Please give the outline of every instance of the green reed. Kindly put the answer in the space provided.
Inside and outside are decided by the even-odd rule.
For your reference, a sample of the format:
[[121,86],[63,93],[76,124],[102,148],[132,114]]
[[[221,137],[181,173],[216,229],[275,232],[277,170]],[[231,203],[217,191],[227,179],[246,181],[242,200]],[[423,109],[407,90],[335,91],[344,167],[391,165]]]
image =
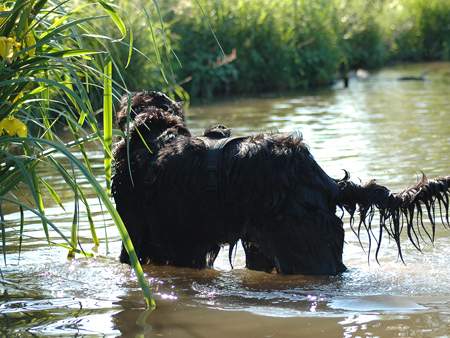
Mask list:
[[108,194],[110,194],[111,186],[111,173],[112,153],[111,155],[112,147],[113,113],[112,80],[112,62],[108,60],[104,68],[104,90],[103,119],[104,163],[106,183],[106,189]]
[[[64,242],[56,244],[68,248],[71,258],[77,253],[92,257],[93,252],[87,252],[79,246],[78,229],[81,215],[80,206],[85,205],[92,239],[96,248],[99,242],[86,194],[78,183],[79,178],[84,176],[111,216],[119,231],[149,308],[156,307],[151,292],[125,227],[110,198],[112,126],[113,114],[113,97],[117,95],[117,90],[126,91],[126,88],[113,80],[113,64],[117,64],[110,52],[114,44],[125,44],[129,50],[127,63],[130,63],[132,44],[126,26],[115,7],[101,0],[72,2],[66,1],[19,0],[2,2],[0,6],[0,204],[16,206],[20,212],[19,255],[25,225],[22,211],[29,210],[40,218],[47,241],[51,244],[50,231],[54,231]],[[40,174],[39,168],[51,168],[61,176],[73,194],[74,210],[70,238],[65,235],[63,229],[46,215],[46,200],[43,196],[49,196],[53,202],[63,208],[63,199],[49,181]],[[98,144],[104,149],[106,184],[100,184],[93,174],[86,147],[90,143]],[[98,107],[94,98],[103,90],[103,130],[99,127],[95,112]],[[97,29],[98,25],[110,21],[121,35],[116,37],[105,35]],[[2,213],[2,249],[4,256],[8,238],[5,234],[5,221]],[[71,133],[62,140],[60,131],[64,125]],[[62,164],[57,154],[64,155],[69,164]],[[76,149],[82,155],[80,160],[71,153]],[[118,65],[114,70],[120,78],[121,69]]]

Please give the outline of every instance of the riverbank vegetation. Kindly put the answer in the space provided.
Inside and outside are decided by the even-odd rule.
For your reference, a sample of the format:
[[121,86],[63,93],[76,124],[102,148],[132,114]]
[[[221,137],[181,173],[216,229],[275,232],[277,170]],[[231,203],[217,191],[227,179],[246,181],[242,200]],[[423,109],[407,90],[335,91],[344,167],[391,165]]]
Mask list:
[[[330,84],[339,76],[339,72],[358,68],[373,69],[394,62],[450,60],[450,2],[438,0],[404,0],[386,1],[350,0],[314,1],[292,0],[278,1],[258,0],[221,1],[201,0],[160,2],[158,10],[149,7],[148,1],[131,2],[122,0],[121,5],[129,8],[133,7],[135,13],[145,11],[133,19],[136,47],[157,62],[149,63],[136,52],[133,56],[132,70],[125,75],[126,81],[132,89],[172,87],[161,80],[161,63],[165,67],[169,83],[182,85],[192,98],[210,98],[218,96],[313,88]],[[159,52],[154,49],[154,41],[161,47]],[[153,22],[153,32],[149,31],[149,22]]]

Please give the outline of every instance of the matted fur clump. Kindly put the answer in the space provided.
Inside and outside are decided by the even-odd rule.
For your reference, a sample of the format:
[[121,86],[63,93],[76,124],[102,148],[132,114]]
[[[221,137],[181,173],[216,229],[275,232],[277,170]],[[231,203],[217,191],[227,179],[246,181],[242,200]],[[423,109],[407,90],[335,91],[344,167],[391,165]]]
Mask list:
[[[375,183],[361,186],[349,181],[348,176],[341,180],[333,180],[319,166],[299,135],[269,133],[245,137],[232,137],[229,129],[220,125],[207,129],[203,136],[197,137],[191,135],[184,122],[184,115],[180,105],[160,92],[139,92],[128,98],[123,99],[118,114],[118,122],[122,130],[129,130],[128,136],[119,142],[114,150],[115,166],[112,189],[118,211],[123,219],[141,262],[200,268],[212,266],[221,246],[226,243],[230,244],[230,252],[238,240],[242,240],[246,256],[246,266],[251,269],[292,274],[336,274],[346,270],[342,260],[344,233],[342,221],[336,214],[337,206],[350,212],[352,219],[357,209],[361,213],[357,236],[363,224],[369,235],[373,235],[371,224],[374,211],[379,210],[381,219],[377,253],[383,230],[398,242],[400,255],[400,234],[403,222],[406,222],[409,237],[416,246],[419,237],[412,235],[421,223],[411,221],[416,213],[422,219],[421,203],[425,205],[434,227],[435,200],[440,202],[448,224],[448,193],[450,177],[423,182],[398,194],[393,194],[386,188]],[[128,262],[128,254],[122,248],[121,261]]]

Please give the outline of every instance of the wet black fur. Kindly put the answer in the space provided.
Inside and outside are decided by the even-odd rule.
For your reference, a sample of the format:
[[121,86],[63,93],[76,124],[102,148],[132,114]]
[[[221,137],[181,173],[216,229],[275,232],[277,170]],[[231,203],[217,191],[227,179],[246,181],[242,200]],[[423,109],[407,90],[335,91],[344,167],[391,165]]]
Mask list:
[[203,136],[207,137],[211,139],[217,139],[226,138],[231,136],[231,129],[226,127],[222,125],[214,125],[216,126],[211,126],[205,130]]
[[[441,177],[434,179],[429,179],[423,174],[421,179],[414,185],[398,193],[394,193],[385,187],[372,180],[362,186],[349,180],[347,172],[345,178],[337,182],[340,190],[340,195],[337,204],[350,214],[350,226],[359,239],[362,226],[369,235],[369,256],[370,254],[373,240],[376,245],[375,257],[377,262],[384,232],[394,240],[397,246],[399,257],[403,261],[401,245],[401,234],[405,226],[407,236],[416,249],[421,250],[420,243],[428,240],[434,243],[435,235],[435,229],[439,212],[441,223],[446,227],[450,227],[449,218],[449,198],[450,176]],[[423,221],[424,208],[426,211],[426,215],[431,225],[431,230],[426,227]],[[373,229],[374,212],[378,212],[377,228],[378,234]],[[355,229],[355,217],[357,211],[359,215],[359,222]]]
[[[126,121],[132,121],[128,137],[119,142],[114,150],[115,168],[112,188],[117,208],[125,223],[141,262],[200,268],[212,266],[222,244],[228,243],[232,246],[241,238],[245,250],[247,267],[251,269],[292,274],[338,274],[346,269],[342,262],[344,235],[342,220],[335,215],[337,205],[353,214],[358,207],[364,211],[359,215],[364,222],[371,215],[364,209],[384,211],[386,221],[402,208],[410,209],[410,204],[401,205],[395,201],[387,188],[380,186],[360,186],[349,181],[347,176],[342,180],[333,180],[319,167],[299,135],[275,134],[263,134],[232,140],[224,147],[219,161],[217,191],[208,191],[207,151],[210,143],[191,135],[184,122],[184,113],[179,105],[158,92],[140,92],[132,97],[131,108],[137,107],[128,119],[128,103],[125,99],[118,114],[119,125],[126,131]],[[219,139],[230,135],[230,130],[221,125],[207,129],[204,137]],[[128,262],[128,254],[122,248],[121,261]],[[436,194],[430,193],[429,199],[434,199]]]

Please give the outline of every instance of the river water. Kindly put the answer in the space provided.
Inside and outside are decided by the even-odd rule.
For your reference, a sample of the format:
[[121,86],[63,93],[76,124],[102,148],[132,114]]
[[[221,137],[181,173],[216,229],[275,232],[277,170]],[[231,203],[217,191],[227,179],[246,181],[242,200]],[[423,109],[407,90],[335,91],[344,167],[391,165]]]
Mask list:
[[[8,336],[53,335],[110,335],[170,337],[333,337],[373,336],[432,337],[450,336],[450,232],[439,225],[435,244],[424,243],[422,255],[404,240],[403,248],[406,265],[399,261],[394,244],[384,240],[378,265],[372,255],[368,258],[368,241],[363,239],[363,249],[347,224],[343,259],[349,270],[341,275],[333,277],[285,276],[245,270],[243,250],[239,249],[234,259],[234,269],[230,268],[226,251],[221,252],[213,270],[200,271],[180,268],[145,266],[144,270],[155,291],[158,309],[150,314],[143,311],[144,303],[135,278],[128,266],[120,264],[117,259],[120,249],[118,233],[96,198],[91,193],[89,201],[102,242],[98,257],[67,260],[67,250],[46,244],[38,220],[32,215],[26,213],[25,234],[20,255],[17,247],[18,213],[10,209],[6,215],[7,225],[6,265],[0,266],[5,284],[0,284],[0,334]],[[231,100],[189,108],[186,122],[195,135],[209,125],[220,122],[232,128],[235,136],[265,131],[301,131],[317,161],[330,176],[341,177],[344,168],[350,171],[354,180],[375,178],[395,191],[414,183],[421,170],[431,177],[450,174],[450,63],[398,66],[384,69],[365,78],[351,79],[348,90],[337,84],[333,88],[314,92]],[[69,230],[73,220],[73,198],[60,177],[48,177],[59,193],[65,198],[64,210],[57,206],[47,208],[47,215],[70,236]],[[91,250],[87,220],[81,219],[80,241],[86,250]],[[89,152],[98,176],[102,180],[102,153],[94,149]],[[420,74],[427,70],[426,81],[398,81],[399,76]],[[87,182],[80,178],[78,183],[87,188]],[[52,239],[57,243],[57,235],[52,232]]]

